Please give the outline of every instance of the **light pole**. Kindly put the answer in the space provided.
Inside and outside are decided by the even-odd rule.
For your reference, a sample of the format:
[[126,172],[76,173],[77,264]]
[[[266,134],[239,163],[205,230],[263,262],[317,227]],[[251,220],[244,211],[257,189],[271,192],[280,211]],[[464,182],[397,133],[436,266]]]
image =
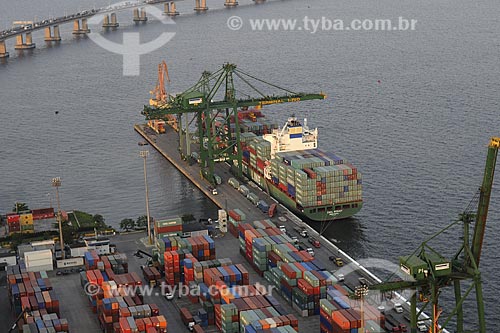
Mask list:
[[148,244],[150,245],[152,244],[151,229],[150,223],[149,202],[149,194],[148,190],[147,173],[146,161],[149,154],[149,151],[145,150],[141,150],[143,151],[140,151],[140,157],[142,157],[144,161],[144,177],[145,187],[146,207],[147,226],[148,238]]
[[361,326],[359,329],[360,332],[365,332],[364,309],[364,299],[368,294],[369,290],[367,285],[362,285],[355,287],[355,295],[361,300],[360,305]]
[[61,185],[61,181],[60,177],[54,177],[56,178],[52,178],[52,186],[55,187],[56,191],[56,198],[58,211],[57,212],[57,217],[59,229],[59,234],[61,251],[61,255],[62,259],[65,259],[64,243],[62,229],[62,221],[60,204],[59,195],[59,190],[58,190]]

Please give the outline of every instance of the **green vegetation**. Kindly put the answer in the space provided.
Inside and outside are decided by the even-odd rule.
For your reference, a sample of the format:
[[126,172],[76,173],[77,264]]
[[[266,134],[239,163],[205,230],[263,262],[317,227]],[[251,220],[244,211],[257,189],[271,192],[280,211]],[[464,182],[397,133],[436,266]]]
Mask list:
[[93,231],[95,227],[98,231],[101,230],[110,229],[111,227],[105,224],[105,220],[103,216],[99,214],[92,215],[84,212],[76,210],[68,214],[70,223],[81,231],[86,231],[91,230]]
[[25,211],[29,210],[29,208],[27,204],[26,203],[16,202],[12,211],[14,212],[18,212]]
[[125,219],[123,219],[120,223],[120,229],[127,231],[134,228],[135,224],[135,222],[133,219],[127,218]]
[[43,240],[53,239],[58,236],[58,231],[44,231],[31,234],[25,234],[18,233],[8,236],[0,238],[0,243],[2,247],[6,247],[10,246],[11,249],[16,249],[18,245],[22,243],[26,243]]
[[147,216],[145,215],[143,215],[138,217],[135,223],[135,227],[140,229],[145,228],[147,228]]

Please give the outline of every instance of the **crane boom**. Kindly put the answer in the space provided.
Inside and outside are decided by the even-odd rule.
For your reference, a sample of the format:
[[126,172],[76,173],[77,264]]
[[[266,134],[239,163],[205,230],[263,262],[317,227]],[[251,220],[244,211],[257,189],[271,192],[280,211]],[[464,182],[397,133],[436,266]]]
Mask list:
[[484,236],[485,234],[486,223],[491,193],[493,182],[498,150],[500,147],[500,137],[492,137],[488,147],[488,151],[485,169],[482,185],[480,189],[480,194],[476,219],[472,244],[472,255],[476,265],[479,266],[480,259]]
[[[163,119],[165,115],[172,114],[179,114],[197,112],[201,111],[207,108],[214,109],[221,109],[230,107],[234,107],[232,103],[224,101],[218,101],[206,103],[202,96],[198,97],[199,103],[192,103],[196,99],[193,97],[186,96],[187,102],[185,105],[181,105],[181,101],[184,101],[182,95],[177,97],[172,103],[163,107],[155,108],[145,108],[143,114],[147,120],[152,119]],[[313,94],[300,93],[296,94],[290,94],[279,96],[268,96],[260,98],[246,99],[237,100],[236,103],[237,107],[242,107],[261,106],[292,102],[296,102],[319,99],[325,99],[326,95],[322,93]]]

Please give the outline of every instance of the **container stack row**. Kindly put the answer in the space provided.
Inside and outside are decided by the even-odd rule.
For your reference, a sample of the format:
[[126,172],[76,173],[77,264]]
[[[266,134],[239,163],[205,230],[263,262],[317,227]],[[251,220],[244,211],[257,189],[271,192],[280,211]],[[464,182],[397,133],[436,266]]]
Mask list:
[[164,252],[163,257],[164,261],[165,281],[167,285],[173,286],[182,283],[188,284],[190,281],[194,281],[194,268],[193,264],[199,261],[186,249],[182,249],[177,251],[168,251]]
[[298,331],[298,320],[294,315],[288,314],[283,309],[275,298],[269,295],[263,295],[257,294],[252,296],[244,297],[233,299],[231,303],[223,304],[216,304],[215,309],[216,327],[223,332],[227,333],[238,332],[253,332],[281,327],[281,332],[294,332]]
[[34,233],[34,221],[33,214],[29,211],[24,212],[16,213],[11,213],[7,214],[7,225],[9,234],[11,235],[15,233]]
[[271,179],[274,184],[304,207],[329,204],[339,204],[358,201],[362,200],[362,178],[356,167],[355,167],[342,158],[332,153],[317,149],[316,149],[289,152],[281,152],[276,154],[275,158],[271,160]]
[[22,328],[23,332],[47,332],[51,331],[60,332],[69,332],[67,319],[59,319],[60,311],[60,306],[58,298],[45,271],[37,272],[29,272],[22,266],[17,265],[15,266],[7,266],[7,274],[8,292],[9,298],[14,315],[18,316],[25,310],[25,312],[17,324]]
[[[245,222],[246,218],[246,215],[239,209],[234,209],[228,211],[229,232],[235,237],[238,238],[238,227],[239,223],[244,222]],[[239,182],[236,188],[239,188]]]
[[98,255],[96,251],[92,250],[84,253],[84,262],[86,270],[93,270],[97,269],[102,271],[106,270],[110,270],[116,274],[123,274],[128,272],[128,259],[126,255],[121,253],[112,255]]
[[[105,268],[104,265],[97,265],[97,262],[103,262],[103,256],[100,257],[93,251],[85,253],[85,258],[93,258],[86,267],[97,267],[80,273],[80,281],[82,286],[87,294],[92,311],[97,314],[102,331],[108,333],[165,333],[167,330],[167,322],[164,316],[160,315],[158,306],[155,304],[145,304],[139,288],[143,283],[141,277],[135,272],[120,274],[115,273],[111,268]],[[96,255],[100,259],[96,262]],[[103,269],[97,269],[98,266]]]
[[[239,234],[240,252],[262,277],[264,272],[268,270],[269,260],[272,251],[284,257],[285,261],[312,261],[314,258],[305,251],[300,251],[292,245],[292,240],[279,229],[274,226],[271,221],[265,221],[265,224],[270,227],[263,229],[259,228],[255,228],[250,224],[241,222],[238,226]],[[257,221],[255,225],[263,225],[263,221]]]
[[361,322],[363,318],[365,328],[368,328],[370,332],[384,332],[385,320],[384,316],[374,307],[365,303],[363,306],[363,311],[362,313],[359,301],[353,301],[346,296],[342,289],[330,287],[327,293],[327,299],[320,299],[320,331],[323,333],[356,333],[361,326]]
[[195,237],[183,238],[176,236],[171,236],[169,237],[163,237],[160,239],[158,239],[159,249],[161,253],[167,251],[186,250],[193,254],[195,258],[201,261],[215,259],[215,242],[211,237],[207,236],[199,236]]
[[169,236],[176,236],[182,234],[183,228],[183,222],[181,218],[170,218],[172,219],[158,220],[154,220],[154,228],[155,234],[158,239]]

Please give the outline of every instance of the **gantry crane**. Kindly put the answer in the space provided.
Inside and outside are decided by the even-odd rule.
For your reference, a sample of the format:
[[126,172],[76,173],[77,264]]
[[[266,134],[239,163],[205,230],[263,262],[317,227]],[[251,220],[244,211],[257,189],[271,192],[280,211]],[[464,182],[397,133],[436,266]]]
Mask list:
[[[413,254],[400,258],[400,269],[411,277],[411,281],[388,282],[370,286],[371,290],[388,291],[410,289],[415,290],[411,298],[410,319],[411,333],[417,333],[417,320],[428,304],[432,304],[431,315],[432,322],[429,333],[440,333],[450,322],[455,316],[456,320],[456,333],[464,333],[464,326],[463,303],[473,289],[475,289],[478,317],[478,329],[474,332],[486,333],[481,275],[479,266],[492,187],[497,157],[500,146],[500,137],[492,137],[489,144],[482,185],[464,212],[460,215],[459,219],[425,241],[421,245]],[[447,259],[430,246],[429,242],[458,224],[463,224],[463,243],[452,259]],[[441,315],[439,300],[440,289],[449,285],[454,285],[455,307],[445,320],[439,326],[438,321]],[[466,291],[462,295],[461,283],[466,280],[471,282]],[[425,303],[421,310],[417,313],[417,300]],[[475,223],[472,240],[470,236],[470,224]]]
[[[240,126],[238,116],[238,108],[259,107],[282,103],[319,99],[325,99],[326,95],[322,93],[296,93],[266,82],[251,75],[238,70],[234,64],[226,64],[214,73],[204,72],[196,84],[182,93],[167,97],[169,101],[162,105],[154,105],[144,106],[143,115],[148,119],[165,119],[169,116],[177,115],[177,119],[179,123],[179,149],[182,153],[184,145],[189,158],[190,143],[188,114],[193,114],[197,126],[202,174],[210,183],[215,184],[214,167],[216,161],[229,161],[233,163],[237,176],[242,177],[242,151],[240,145]],[[283,92],[279,95],[266,95],[250,82],[253,81]],[[222,116],[224,125],[219,127],[215,126],[215,119]],[[252,93],[257,93],[258,97],[252,97],[249,93],[244,93],[245,89],[250,89]],[[234,81],[236,77],[241,84],[236,90]],[[231,120],[234,121],[235,129],[231,132]],[[184,123],[185,129],[182,122],[182,115],[186,115]]]
[[[162,108],[167,106],[170,101],[170,96],[166,89],[166,82],[170,83],[168,67],[164,59],[158,66],[158,76],[156,85],[154,89],[150,93],[152,96],[149,102],[149,106],[156,108]],[[169,125],[176,130],[178,129],[176,116],[168,114],[165,119]]]

